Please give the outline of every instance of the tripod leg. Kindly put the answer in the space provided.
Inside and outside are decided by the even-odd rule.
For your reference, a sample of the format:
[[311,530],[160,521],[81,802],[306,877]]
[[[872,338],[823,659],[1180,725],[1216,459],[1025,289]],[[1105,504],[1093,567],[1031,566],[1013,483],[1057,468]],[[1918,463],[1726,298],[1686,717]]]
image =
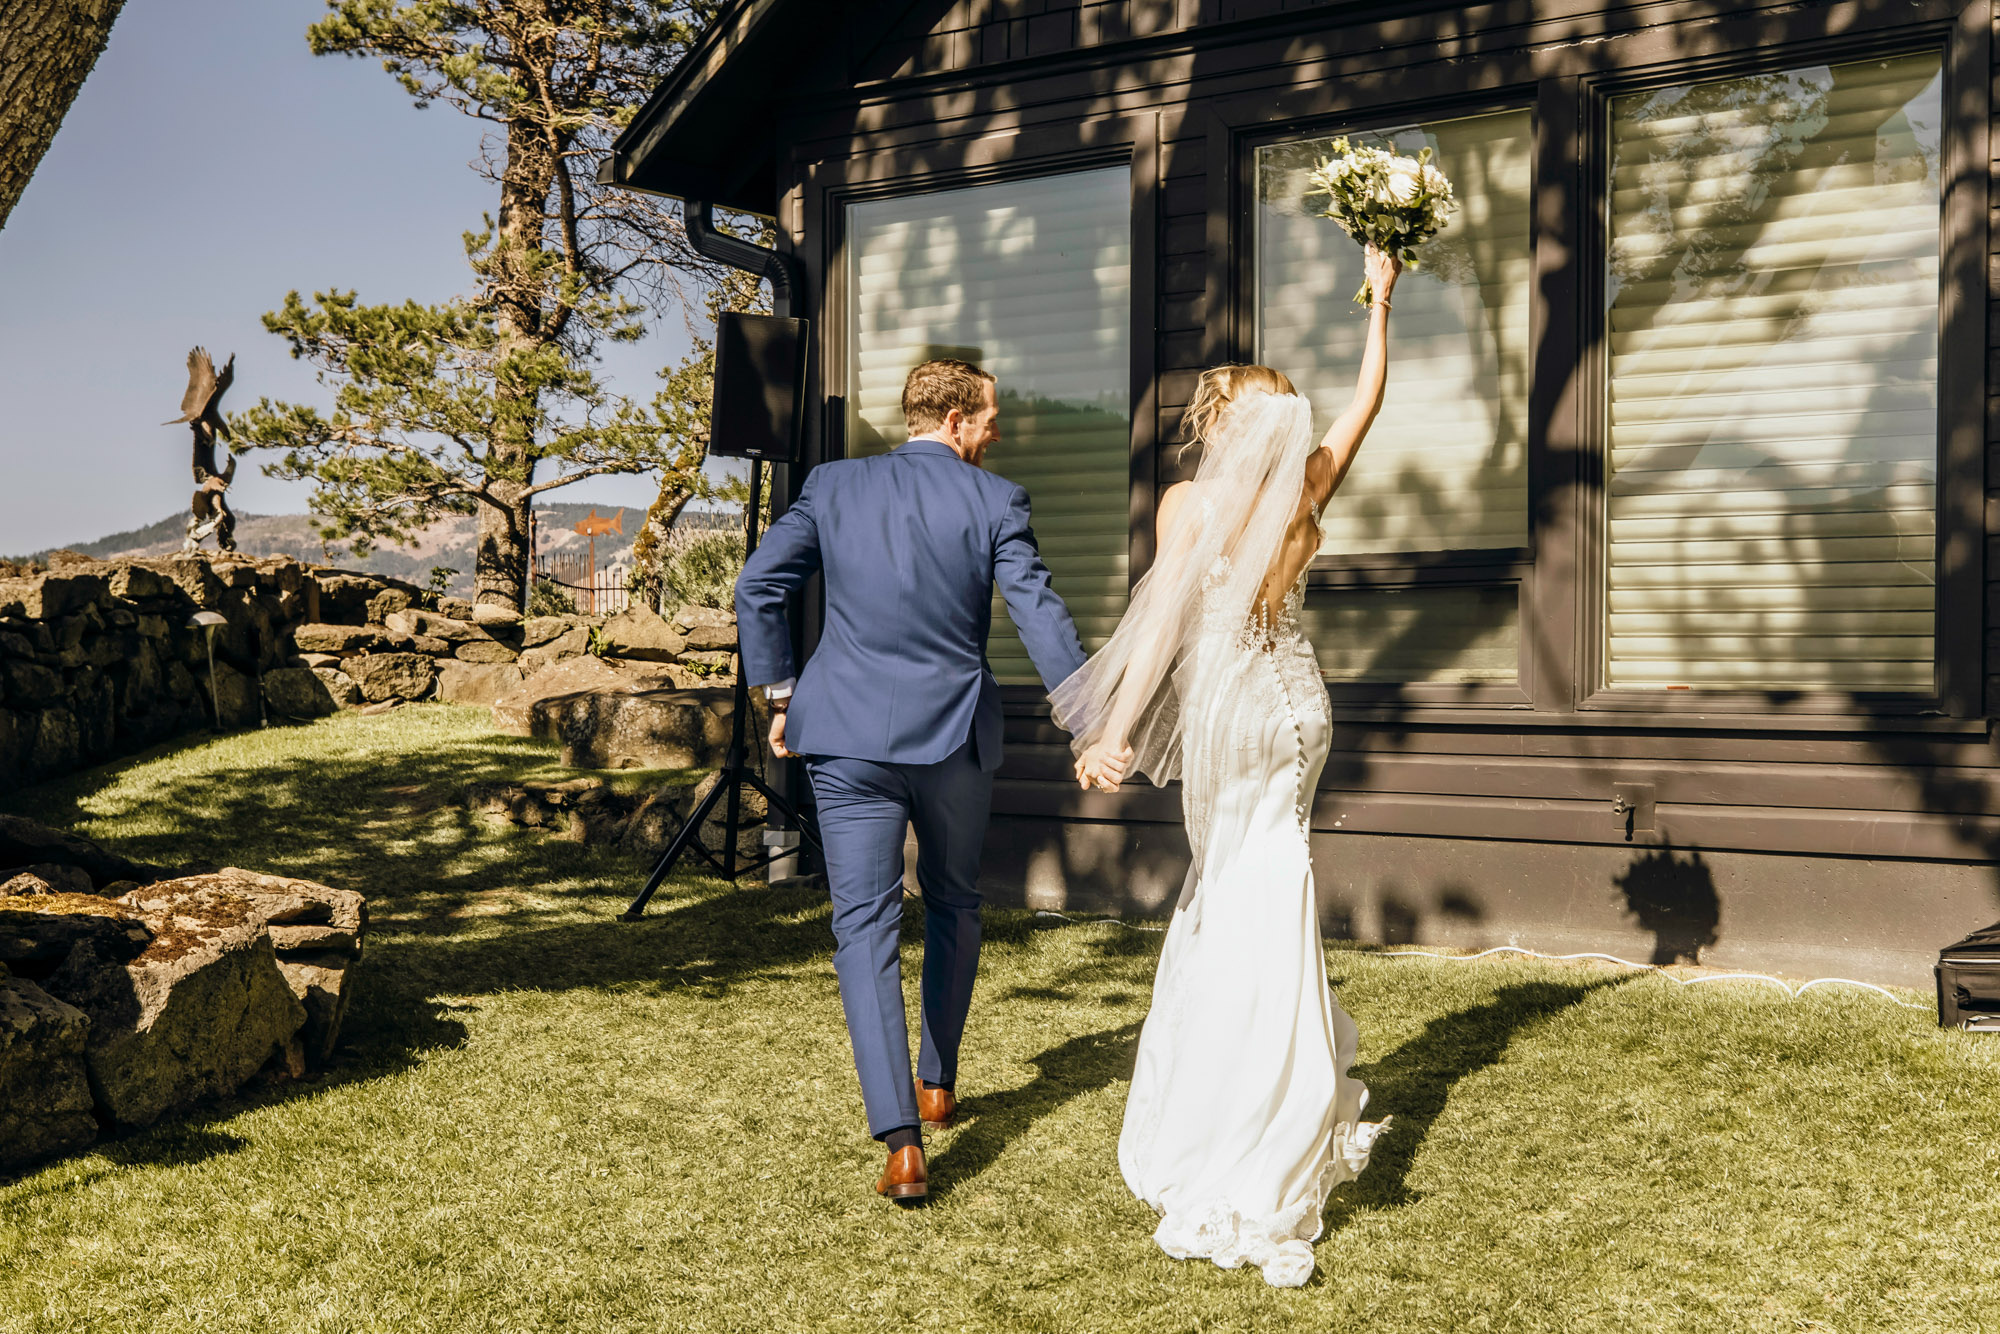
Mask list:
[[699,834],[700,829],[721,796],[725,785],[735,786],[726,767],[718,776],[718,782],[691,813],[655,865],[645,885],[622,916],[623,920],[637,920],[642,916],[644,908],[674,866],[685,849]]

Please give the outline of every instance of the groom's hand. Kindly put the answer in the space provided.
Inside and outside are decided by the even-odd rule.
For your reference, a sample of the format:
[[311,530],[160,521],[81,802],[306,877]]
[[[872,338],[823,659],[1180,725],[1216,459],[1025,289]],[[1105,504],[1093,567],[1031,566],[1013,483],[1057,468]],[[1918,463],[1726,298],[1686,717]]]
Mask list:
[[781,708],[773,710],[768,742],[775,757],[782,758],[791,758],[794,754],[785,745],[786,710]]
[[1133,751],[1129,746],[1109,747],[1101,743],[1088,748],[1076,761],[1074,768],[1080,787],[1086,790],[1094,786],[1105,792],[1117,791],[1133,758]]

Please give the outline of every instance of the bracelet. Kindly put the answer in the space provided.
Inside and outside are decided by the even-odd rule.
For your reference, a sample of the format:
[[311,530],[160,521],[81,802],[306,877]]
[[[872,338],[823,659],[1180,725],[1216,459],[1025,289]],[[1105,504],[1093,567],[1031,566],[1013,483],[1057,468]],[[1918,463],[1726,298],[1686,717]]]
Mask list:
[[1385,300],[1375,302],[1371,304],[1371,309],[1392,310],[1392,304]]

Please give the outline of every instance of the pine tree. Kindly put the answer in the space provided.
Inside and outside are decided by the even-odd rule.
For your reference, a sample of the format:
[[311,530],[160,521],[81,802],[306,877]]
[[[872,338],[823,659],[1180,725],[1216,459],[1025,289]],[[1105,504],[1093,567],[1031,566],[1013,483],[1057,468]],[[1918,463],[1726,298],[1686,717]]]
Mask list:
[[498,191],[498,212],[464,238],[475,290],[447,303],[363,305],[352,291],[323,291],[308,303],[295,290],[264,322],[335,389],[333,411],[266,400],[233,421],[246,447],[284,451],[272,475],[312,481],[321,529],[362,549],[375,540],[403,540],[445,512],[477,514],[476,600],[519,610],[525,599],[528,514],[537,497],[592,476],[653,472],[696,497],[712,489],[702,471],[707,431],[691,429],[690,376],[679,374],[648,404],[613,394],[592,369],[604,342],[637,340],[650,313],[688,305],[728,278],[688,250],[677,214],[650,197],[596,184],[595,167],[613,138],[712,17],[719,0],[328,0],[329,13],[307,32],[314,53],[378,57],[421,107],[438,102],[490,123],[482,169]]

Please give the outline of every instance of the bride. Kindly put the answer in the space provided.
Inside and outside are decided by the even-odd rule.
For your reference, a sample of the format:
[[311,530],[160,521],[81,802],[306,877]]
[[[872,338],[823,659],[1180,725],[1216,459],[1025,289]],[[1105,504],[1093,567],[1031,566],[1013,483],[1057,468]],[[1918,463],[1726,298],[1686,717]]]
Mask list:
[[1329,697],[1299,619],[1306,568],[1322,543],[1318,516],[1344,476],[1383,401],[1388,309],[1400,263],[1369,247],[1365,263],[1374,298],[1355,398],[1314,449],[1310,406],[1283,374],[1264,366],[1224,366],[1203,374],[1186,418],[1203,451],[1196,478],[1168,489],[1159,509],[1160,550],[1112,640],[1052,693],[1056,722],[1072,732],[1079,783],[1112,792],[1133,771],[1162,784],[1179,777],[1192,861],[1162,952],[1119,1145],[1119,1164],[1130,1188],[1162,1216],[1154,1238],[1170,1256],[1259,1266],[1269,1284],[1298,1287],[1310,1277],[1327,1192],[1363,1169],[1381,1124],[1360,1121],[1368,1092],[1348,1074],[1359,1034],[1327,985],[1308,845],[1310,802],[1330,747]]

